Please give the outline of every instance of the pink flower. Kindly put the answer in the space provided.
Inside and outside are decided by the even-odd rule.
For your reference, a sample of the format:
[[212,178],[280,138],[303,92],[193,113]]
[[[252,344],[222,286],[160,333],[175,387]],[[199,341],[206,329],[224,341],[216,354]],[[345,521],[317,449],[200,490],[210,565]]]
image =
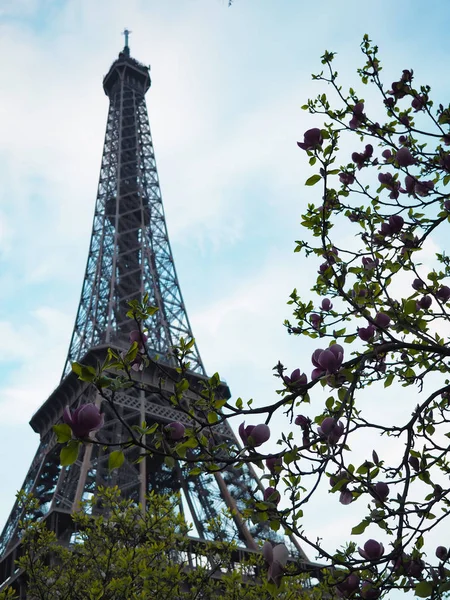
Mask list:
[[274,503],[272,504],[278,505],[281,499],[281,495],[280,494],[276,489],[272,487],[269,487],[264,490],[264,501]]
[[358,102],[353,108],[353,116],[349,123],[349,127],[352,129],[356,129],[359,125],[363,123],[365,119],[364,110],[364,103],[360,102]]
[[365,600],[376,600],[380,597],[381,593],[381,592],[378,588],[374,587],[372,583],[368,581],[364,581],[361,587],[361,597]]
[[351,157],[353,162],[354,162],[359,170],[364,167],[365,163],[372,157],[373,153],[373,146],[370,144],[366,145],[363,153],[354,152]]
[[378,500],[384,503],[389,495],[389,487],[386,483],[382,482],[377,482],[372,491],[373,494],[376,500]]
[[172,440],[177,441],[183,438],[185,434],[185,427],[182,423],[178,422],[173,422],[169,424],[164,428],[168,435]]
[[326,439],[331,445],[337,443],[344,432],[344,425],[341,421],[337,422],[337,420],[332,417],[326,417],[318,428],[318,433],[321,437]]
[[307,130],[304,134],[304,142],[297,142],[297,144],[301,149],[306,150],[313,150],[321,147],[323,140],[322,134],[320,129],[316,128],[311,128],[313,129]]
[[384,553],[384,549],[383,544],[376,541],[372,539],[370,539],[364,544],[364,548],[358,548],[360,555],[364,558],[368,560],[378,560]]
[[239,427],[239,433],[244,445],[250,447],[257,447],[261,445],[265,442],[270,438],[270,428],[265,424],[253,425],[249,425],[245,428],[245,421]]
[[420,308],[426,310],[430,308],[432,303],[432,299],[430,296],[426,295],[419,300],[418,304]]
[[402,147],[397,151],[396,155],[396,159],[400,167],[407,167],[412,165],[415,164],[415,160],[410,151],[407,147]]
[[63,420],[71,429],[74,436],[78,438],[87,438],[91,432],[97,431],[104,425],[104,415],[100,413],[99,408],[90,402],[89,404],[84,404],[78,407],[72,414],[68,406],[65,408],[63,414]]
[[306,374],[302,374],[300,373],[300,369],[297,368],[292,372],[290,376],[283,376],[283,381],[288,385],[292,387],[302,386],[307,384],[307,378]]
[[321,306],[322,310],[327,311],[331,310],[333,308],[333,304],[331,302],[328,298],[324,298],[322,301]]
[[281,470],[282,464],[282,459],[283,458],[270,455],[269,455],[267,459],[266,460],[266,466],[269,471],[273,474],[278,472]]
[[382,328],[387,328],[390,322],[390,317],[385,313],[380,312],[378,313],[377,313],[374,320],[376,325]]
[[338,590],[345,596],[349,596],[359,588],[360,580],[359,576],[355,574],[350,574],[346,579],[337,585]]
[[400,216],[402,215],[391,215],[389,219],[389,226],[392,233],[395,234],[400,232],[404,224],[404,219]]
[[358,328],[358,335],[361,340],[366,342],[372,339],[375,333],[375,327],[371,324],[370,324],[365,328]]
[[273,581],[276,585],[280,585],[282,575],[289,556],[289,552],[284,544],[279,544],[273,547],[269,541],[266,541],[263,546],[262,553],[268,566],[268,582]]
[[354,173],[348,172],[343,172],[339,173],[339,179],[341,183],[347,186],[353,184],[355,180],[355,178]]
[[339,502],[344,505],[349,505],[353,500],[353,496],[351,491],[349,490],[342,490],[340,494]]
[[436,293],[436,298],[442,302],[445,303],[450,299],[450,288],[447,286],[442,286]]
[[412,108],[414,108],[415,112],[417,112],[423,110],[428,100],[427,96],[425,95],[418,95],[412,100],[411,104]]
[[325,371],[329,374],[333,374],[339,370],[342,364],[344,355],[344,351],[342,347],[338,344],[333,344],[327,349],[323,351],[320,355],[318,359],[319,366]]
[[131,345],[135,342],[137,343],[139,348],[142,348],[148,338],[148,336],[138,330],[133,330],[132,332],[131,330],[129,337]]

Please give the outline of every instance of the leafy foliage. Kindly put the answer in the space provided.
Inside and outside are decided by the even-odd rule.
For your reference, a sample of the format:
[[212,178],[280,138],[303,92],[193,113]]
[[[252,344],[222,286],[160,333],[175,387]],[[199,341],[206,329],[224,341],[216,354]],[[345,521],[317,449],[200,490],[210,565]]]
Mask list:
[[[129,501],[120,499],[119,488],[99,489],[98,496],[83,504],[82,510],[73,515],[74,533],[70,547],[60,544],[55,533],[47,528],[45,521],[35,521],[31,516],[20,523],[23,533],[22,543],[24,552],[17,565],[25,571],[27,578],[27,597],[31,600],[53,600],[58,597],[67,600],[142,600],[150,598],[163,598],[170,600],[213,598],[231,600],[238,597],[246,600],[269,599],[275,596],[283,598],[304,598],[303,584],[298,577],[292,578],[280,589],[267,581],[262,557],[255,553],[242,563],[237,563],[233,555],[235,544],[215,543],[199,543],[187,537],[189,530],[182,515],[176,509],[176,499],[150,494],[147,499],[147,511]],[[36,499],[25,498],[27,513],[31,514]],[[1,600],[11,600],[14,596],[11,588],[0,595]],[[102,509],[101,514],[96,514],[100,504]]]

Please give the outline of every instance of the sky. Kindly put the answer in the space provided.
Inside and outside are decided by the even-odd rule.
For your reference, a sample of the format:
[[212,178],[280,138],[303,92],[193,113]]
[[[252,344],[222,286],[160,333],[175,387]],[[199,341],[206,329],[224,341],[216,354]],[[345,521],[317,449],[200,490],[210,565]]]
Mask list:
[[[59,383],[71,336],[87,257],[108,104],[101,81],[123,45],[122,29],[130,28],[131,55],[151,67],[152,84],[147,102],[169,234],[180,283],[191,324],[208,373],[219,372],[235,396],[267,404],[276,398],[272,367],[280,360],[291,370],[298,367],[309,372],[312,344],[288,336],[282,322],[291,315],[287,300],[294,286],[308,296],[317,267],[292,251],[303,234],[299,222],[307,203],[318,201],[318,188],[304,188],[304,182],[312,173],[296,143],[307,128],[321,124],[299,108],[311,97],[325,90],[310,75],[320,70],[320,57],[324,50],[337,51],[336,66],[345,85],[357,85],[356,69],[363,64],[358,47],[365,32],[379,45],[387,83],[396,79],[404,68],[413,68],[417,79],[432,86],[434,98],[444,103],[448,96],[448,29],[450,6],[446,0],[434,0],[426,5],[416,0],[371,2],[324,0],[318,3],[295,0],[235,0],[230,9],[225,0],[0,0],[0,242],[0,527],[5,522],[38,445],[38,437],[27,424],[31,416]],[[334,502],[330,513],[328,495],[322,495],[307,515],[306,530],[335,544],[343,541],[357,517]],[[377,411],[376,398],[367,401]]]

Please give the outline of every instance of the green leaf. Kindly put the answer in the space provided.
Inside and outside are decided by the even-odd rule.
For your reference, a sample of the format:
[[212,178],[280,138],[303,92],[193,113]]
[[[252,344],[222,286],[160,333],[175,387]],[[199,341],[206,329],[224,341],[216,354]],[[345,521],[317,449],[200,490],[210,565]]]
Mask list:
[[95,368],[90,366],[86,366],[76,362],[72,363],[72,371],[77,374],[80,380],[89,382],[93,381],[97,374]]
[[432,583],[425,581],[421,581],[416,585],[415,590],[415,595],[421,598],[426,598],[430,597],[433,591],[433,587]]
[[386,378],[384,382],[384,386],[385,388],[389,387],[392,383],[394,379],[394,374],[390,373]]
[[411,314],[416,312],[416,300],[409,300],[405,302],[404,309],[405,314]]
[[60,456],[60,460],[61,466],[69,466],[74,463],[77,459],[79,450],[80,442],[76,440],[70,440],[66,446],[61,449]]
[[217,413],[213,412],[209,412],[207,416],[207,419],[209,424],[213,424],[217,422],[218,421],[218,417]]
[[364,519],[361,523],[356,526],[352,528],[351,534],[354,535],[359,535],[363,533],[369,524],[369,521],[365,520]]
[[120,468],[124,462],[125,458],[124,454],[122,450],[115,450],[110,453],[108,460],[108,466],[109,470],[115,469],[116,468]]
[[321,176],[319,174],[315,174],[308,178],[306,182],[305,183],[306,186],[312,186],[316,184],[317,182],[321,180]]
[[174,468],[175,466],[175,462],[174,458],[170,456],[166,456],[164,459],[165,464],[170,468]]
[[54,433],[56,434],[58,443],[65,443],[72,439],[72,432],[70,426],[66,424],[59,424],[57,425],[53,425],[52,429],[53,429]]

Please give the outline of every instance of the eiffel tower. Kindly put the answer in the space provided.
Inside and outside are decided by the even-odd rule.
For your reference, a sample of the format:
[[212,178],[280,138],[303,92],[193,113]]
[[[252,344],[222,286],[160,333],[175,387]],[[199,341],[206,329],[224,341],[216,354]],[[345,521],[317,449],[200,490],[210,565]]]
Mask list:
[[[189,476],[181,463],[169,468],[159,457],[148,457],[137,464],[139,449],[129,449],[122,467],[111,472],[108,468],[108,452],[96,445],[83,446],[77,461],[69,467],[60,467],[58,444],[51,426],[61,421],[65,406],[76,407],[86,402],[102,403],[96,388],[78,379],[70,368],[73,361],[94,365],[103,360],[109,346],[119,350],[129,348],[129,334],[134,325],[127,316],[130,300],[141,300],[145,293],[158,310],[147,322],[149,349],[157,359],[139,375],[147,393],[131,388],[120,393],[114,402],[123,420],[128,426],[179,421],[189,425],[189,418],[170,404],[161,392],[159,365],[175,373],[171,349],[182,337],[189,341],[193,336],[176,273],[167,231],[145,98],[151,83],[149,69],[130,56],[128,40],[129,31],[125,30],[125,45],[103,80],[103,88],[110,101],[90,246],[78,311],[61,382],[33,416],[29,424],[40,436],[40,443],[21,490],[33,493],[40,502],[37,518],[44,517],[63,542],[69,542],[72,533],[70,516],[82,500],[93,495],[98,485],[117,485],[124,496],[144,504],[146,494],[151,490],[166,493],[180,492],[181,509],[192,519],[196,536],[202,540],[212,539],[206,523],[227,508],[233,511],[234,517],[223,521],[222,540],[237,540],[242,548],[257,550],[257,541],[270,538],[270,531],[265,524],[246,525],[241,516],[245,503],[262,485],[251,467],[228,468],[220,473]],[[16,502],[0,538],[0,583],[13,580],[16,573],[14,563],[20,551],[19,521],[22,507]],[[108,443],[128,439],[128,433],[109,405],[103,402],[101,410],[106,414],[101,439]],[[190,356],[190,374],[191,388],[206,378],[206,372],[196,345]],[[238,444],[229,424],[215,425],[215,431],[231,444]],[[220,384],[222,398],[230,398],[230,392],[225,383]],[[307,558],[298,546],[299,557],[306,563]]]

